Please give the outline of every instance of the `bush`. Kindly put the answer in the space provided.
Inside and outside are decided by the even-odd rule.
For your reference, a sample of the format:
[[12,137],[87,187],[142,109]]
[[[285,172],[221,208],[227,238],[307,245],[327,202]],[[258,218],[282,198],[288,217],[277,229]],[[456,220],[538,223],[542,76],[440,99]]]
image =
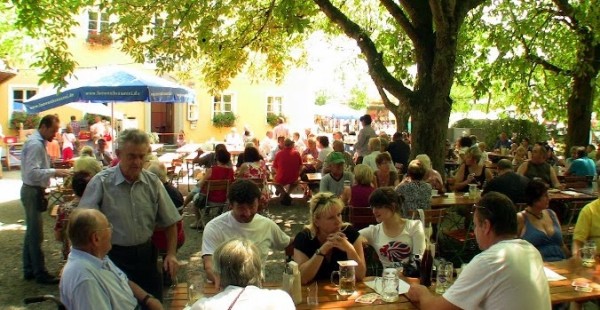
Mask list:
[[273,127],[277,126],[278,122],[277,124],[279,118],[282,117],[285,119],[286,118],[282,115],[277,115],[273,113],[267,113],[267,123],[272,127]]
[[38,126],[41,119],[38,114],[28,113],[27,112],[13,111],[11,116],[10,123],[10,128],[14,129],[18,129],[20,128],[19,124],[22,123],[23,125],[23,129],[36,129]]
[[485,142],[489,149],[493,148],[498,136],[502,132],[506,132],[509,137],[511,137],[512,133],[517,133],[517,141],[513,142],[520,142],[522,138],[526,137],[529,138],[531,144],[542,141],[548,141],[548,134],[545,126],[541,124],[529,120],[515,119],[483,120],[463,119],[456,122],[452,127],[455,128],[473,128],[485,130],[487,136],[483,137],[477,137]]
[[95,123],[95,117],[98,116],[102,119],[111,122],[111,117],[98,114],[88,113],[86,113],[83,117],[89,127]]
[[235,125],[236,117],[232,112],[225,112],[223,113],[219,113],[215,114],[212,120],[214,126],[218,128],[227,127],[232,127]]

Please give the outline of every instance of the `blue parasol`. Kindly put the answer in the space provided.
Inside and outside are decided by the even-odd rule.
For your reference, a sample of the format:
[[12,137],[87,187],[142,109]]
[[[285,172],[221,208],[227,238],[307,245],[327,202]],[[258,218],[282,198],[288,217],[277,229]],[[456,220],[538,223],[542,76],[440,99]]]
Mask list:
[[28,112],[36,113],[74,102],[150,102],[173,103],[187,103],[196,101],[194,90],[159,77],[145,74],[130,69],[107,67],[89,72],[85,78],[79,78],[69,84],[59,92],[54,89],[44,93],[40,93],[24,103]]

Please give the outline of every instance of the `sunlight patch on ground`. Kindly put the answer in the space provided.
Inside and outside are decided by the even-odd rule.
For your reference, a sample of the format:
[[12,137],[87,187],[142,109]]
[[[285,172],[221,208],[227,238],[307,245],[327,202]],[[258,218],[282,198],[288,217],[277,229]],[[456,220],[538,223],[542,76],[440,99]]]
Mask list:
[[0,223],[0,231],[24,231],[26,230],[26,226],[21,224],[6,224]]
[[22,181],[20,180],[0,179],[0,187],[2,190],[2,195],[0,195],[0,203],[3,203],[20,199],[20,188],[22,185]]

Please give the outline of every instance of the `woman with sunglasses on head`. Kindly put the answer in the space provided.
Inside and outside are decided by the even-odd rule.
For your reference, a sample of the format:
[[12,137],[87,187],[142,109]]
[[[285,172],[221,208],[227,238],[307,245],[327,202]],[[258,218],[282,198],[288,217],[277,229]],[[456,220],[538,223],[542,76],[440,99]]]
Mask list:
[[310,210],[309,222],[302,231],[298,233],[294,240],[294,261],[298,263],[301,274],[302,283],[306,284],[316,279],[329,279],[332,272],[340,269],[337,261],[348,260],[357,261],[356,276],[357,281],[365,277],[366,267],[362,244],[358,231],[349,224],[342,221],[341,213],[344,208],[343,202],[332,193],[322,192],[313,196],[309,204]]
[[360,235],[366,239],[367,243],[375,249],[384,268],[397,268],[408,262],[411,254],[422,256],[425,249],[425,238],[424,229],[421,221],[405,219],[401,216],[402,212],[402,197],[391,187],[383,187],[375,190],[369,197],[369,202],[376,220],[379,224],[370,226],[360,230]]

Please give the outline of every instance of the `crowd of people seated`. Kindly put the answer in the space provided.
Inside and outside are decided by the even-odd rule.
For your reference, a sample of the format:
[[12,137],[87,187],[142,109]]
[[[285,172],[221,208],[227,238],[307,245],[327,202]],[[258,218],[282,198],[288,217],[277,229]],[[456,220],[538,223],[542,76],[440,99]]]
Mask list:
[[[294,307],[289,295],[277,290],[262,289],[264,266],[270,251],[293,250],[292,259],[298,263],[302,284],[330,278],[331,272],[339,268],[337,261],[350,259],[357,262],[356,277],[359,281],[367,275],[366,245],[372,247],[383,267],[398,268],[425,251],[426,238],[423,221],[409,218],[410,211],[431,208],[432,194],[448,191],[440,173],[432,168],[430,157],[423,153],[408,162],[410,146],[400,133],[388,144],[385,137],[371,136],[370,116],[364,115],[354,155],[349,154],[338,134],[331,143],[327,136],[303,137],[282,127],[268,132],[261,141],[247,142],[234,168],[231,154],[223,144],[216,145],[214,153],[204,154],[200,150],[193,163],[206,168],[204,175],[185,199],[167,178],[165,165],[157,161],[148,161],[148,136],[138,129],[126,130],[119,134],[115,161],[106,150],[102,138],[97,140],[97,150],[84,148],[75,164],[72,184],[76,198],[60,209],[55,227],[56,237],[64,243],[67,263],[61,284],[61,301],[75,309],[85,309],[90,301],[97,305],[138,305],[150,309],[160,309],[163,283],[175,275],[179,267],[176,251],[184,242],[182,208],[190,204],[196,216],[190,227],[203,230],[201,250],[203,266],[207,279],[215,282],[222,292],[191,305],[193,310],[235,305],[242,306],[257,302],[285,309]],[[473,183],[483,190],[483,196],[474,206],[472,219],[476,241],[482,251],[443,296],[434,296],[421,286],[412,285],[407,297],[423,305],[451,305],[464,308],[495,307],[509,291],[515,304],[547,309],[550,301],[541,262],[563,260],[577,255],[584,243],[590,240],[600,241],[600,200],[596,200],[582,209],[575,226],[571,250],[562,237],[560,217],[549,208],[548,189],[561,187],[554,164],[560,164],[546,145],[525,140],[514,151],[520,154],[519,162],[506,158],[497,162],[495,176],[484,157],[485,145],[472,137],[464,137],[459,140],[456,159],[460,161],[451,190],[464,193]],[[318,187],[308,198],[308,219],[303,229],[294,236],[287,235],[277,223],[259,212],[275,194],[283,205],[291,205],[291,195],[306,173],[323,172]],[[228,204],[226,210],[203,224],[202,209],[206,203],[206,182],[228,180],[228,189],[211,194],[211,201]],[[596,175],[585,148],[576,146],[564,175]],[[372,224],[359,230],[343,218],[347,207],[371,209],[374,219]],[[510,150],[513,144],[502,133],[493,149]],[[487,274],[484,266],[492,265],[498,270],[513,268],[515,272]],[[515,283],[526,283],[531,289],[524,292],[515,288]],[[507,278],[500,284],[488,280],[491,275]],[[156,268],[160,254],[163,258],[162,273]],[[525,203],[518,213],[515,203]],[[518,274],[526,269],[534,272]],[[276,137],[275,132],[287,133]]]

